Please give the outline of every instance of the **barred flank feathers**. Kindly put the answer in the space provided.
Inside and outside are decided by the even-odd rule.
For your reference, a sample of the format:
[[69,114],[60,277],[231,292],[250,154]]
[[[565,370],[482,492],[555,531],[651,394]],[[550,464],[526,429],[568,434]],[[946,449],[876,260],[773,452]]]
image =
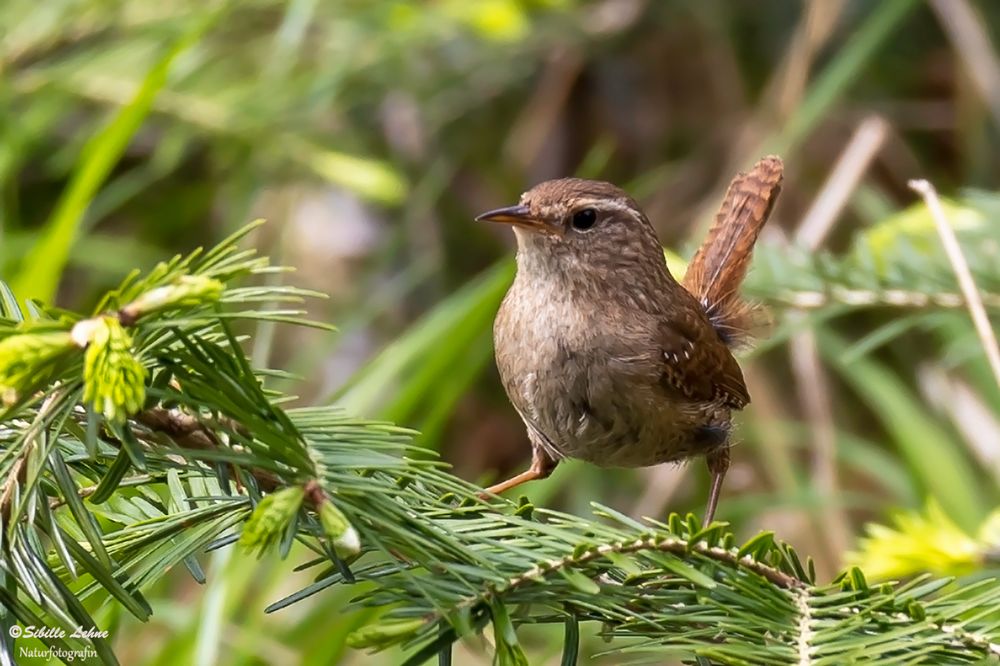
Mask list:
[[729,347],[740,347],[749,342],[757,320],[758,307],[741,299],[740,288],[747,271],[755,242],[772,209],[780,191],[783,172],[783,162],[778,156],[767,156],[758,161],[750,171],[737,175],[730,185],[709,233],[693,258],[683,280],[684,287],[698,299],[705,309],[711,322]]

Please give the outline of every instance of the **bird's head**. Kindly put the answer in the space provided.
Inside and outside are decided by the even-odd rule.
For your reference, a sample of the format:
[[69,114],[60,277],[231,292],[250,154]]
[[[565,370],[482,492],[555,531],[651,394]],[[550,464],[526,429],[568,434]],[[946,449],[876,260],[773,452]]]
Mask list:
[[650,277],[665,272],[663,251],[652,226],[635,201],[623,190],[609,183],[573,178],[565,178],[540,183],[522,195],[519,204],[486,212],[478,216],[477,220],[508,224],[513,227],[517,238],[519,271],[530,271],[541,276],[556,274],[588,280],[609,278],[617,273],[619,280]]

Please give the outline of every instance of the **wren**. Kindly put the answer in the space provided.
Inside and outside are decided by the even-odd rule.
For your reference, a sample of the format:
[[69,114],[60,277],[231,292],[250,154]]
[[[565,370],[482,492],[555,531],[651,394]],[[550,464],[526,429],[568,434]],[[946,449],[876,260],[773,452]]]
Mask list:
[[626,192],[610,183],[572,178],[543,182],[522,195],[519,204],[486,212],[475,219],[512,225],[517,241],[517,273],[494,321],[495,360],[506,392],[526,426],[533,453],[530,469],[484,491],[498,494],[529,480],[546,478],[563,458],[579,458],[604,467],[641,467],[705,456],[712,478],[704,524],[712,522],[730,458],[732,414],[749,404],[749,393],[733,351],[750,341],[756,310],[738,294],[759,233],[780,191],[783,163],[770,155],[733,180],[706,239],[694,256],[681,284],[668,271],[661,244],[647,216]]

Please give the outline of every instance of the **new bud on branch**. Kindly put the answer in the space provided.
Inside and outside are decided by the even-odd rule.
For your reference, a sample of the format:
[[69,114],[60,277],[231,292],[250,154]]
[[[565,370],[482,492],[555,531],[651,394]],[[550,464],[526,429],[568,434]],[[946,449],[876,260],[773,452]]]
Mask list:
[[202,305],[218,301],[225,287],[221,281],[201,275],[182,275],[172,284],[153,289],[145,293],[124,307],[119,312],[119,317],[126,323],[133,322],[144,316],[157,312],[180,307]]
[[102,316],[78,323],[73,330],[73,336],[77,343],[86,345],[84,364],[84,402],[88,403],[110,423],[123,423],[128,416],[140,410],[145,402],[145,382],[147,375],[146,369],[133,353],[131,336],[127,333],[119,320],[112,316]]
[[131,415],[142,409],[146,395],[145,383],[149,375],[134,349],[134,340],[125,328],[135,325],[141,317],[178,308],[211,304],[219,300],[224,289],[223,283],[216,279],[199,275],[180,275],[172,283],[149,289],[114,314],[105,314],[76,322],[69,331],[61,327],[68,326],[66,322],[44,320],[25,322],[0,334],[7,333],[0,341],[0,398],[8,406],[42,389],[50,381],[53,363],[67,354],[85,350],[83,366],[84,402],[90,405],[110,423],[121,424]]
[[14,332],[0,342],[0,394],[5,405],[9,405],[15,402],[26,393],[35,390],[47,381],[52,362],[78,347],[68,331],[34,333],[26,332]]

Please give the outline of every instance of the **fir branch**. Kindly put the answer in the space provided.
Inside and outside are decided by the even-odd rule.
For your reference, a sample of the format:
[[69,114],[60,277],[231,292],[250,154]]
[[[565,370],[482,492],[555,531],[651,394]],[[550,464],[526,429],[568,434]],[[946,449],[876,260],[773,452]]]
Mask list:
[[[135,418],[138,423],[157,433],[161,433],[169,437],[180,448],[204,451],[218,451],[221,446],[216,432],[193,414],[181,412],[180,410],[155,407],[138,413]],[[249,471],[255,479],[259,490],[270,493],[285,484],[279,476],[265,469],[251,468]],[[251,435],[247,428],[227,417],[221,416],[216,419],[215,426],[225,431],[239,432],[245,436]]]
[[795,603],[799,613],[797,648],[799,666],[807,666],[812,663],[814,633],[812,627],[813,620],[811,607],[809,602],[810,598],[808,589],[803,587],[795,591]]
[[[766,299],[775,304],[798,309],[819,309],[839,304],[854,307],[866,307],[883,306],[916,309],[932,308],[956,309],[965,307],[965,302],[961,294],[948,292],[932,292],[910,291],[897,289],[873,290],[852,289],[835,285],[824,291],[767,291]],[[1000,310],[1000,294],[983,294],[982,299],[985,306],[991,309]]]
[[[391,424],[355,419],[331,407],[284,410],[279,396],[264,391],[265,375],[250,366],[229,325],[237,294],[259,303],[309,295],[286,287],[254,287],[233,287],[232,280],[269,270],[265,260],[234,247],[239,235],[216,249],[166,262],[146,276],[132,275],[89,318],[63,313],[32,323],[7,322],[0,338],[64,331],[77,347],[37,356],[38,367],[15,367],[19,393],[0,417],[0,469],[7,474],[0,488],[0,597],[18,622],[64,626],[91,621],[78,601],[112,598],[141,620],[151,612],[140,591],[176,565],[184,564],[195,578],[202,576],[193,555],[240,539],[253,549],[277,548],[284,556],[295,540],[314,552],[317,582],[272,606],[273,611],[336,584],[367,583],[356,603],[386,610],[386,615],[351,639],[356,646],[406,645],[416,660],[494,622],[499,649],[512,660],[523,656],[515,635],[517,625],[600,620],[608,637],[629,637],[620,651],[678,651],[724,663],[841,663],[859,658],[925,658],[967,663],[996,653],[1000,632],[988,615],[1000,611],[1000,589],[993,585],[951,593],[940,580],[871,588],[855,569],[831,585],[816,585],[810,564],[765,532],[739,547],[722,523],[702,529],[694,517],[640,523],[601,506],[594,517],[575,516],[497,500],[481,502],[478,488],[449,474],[432,454],[413,445],[413,432]],[[142,363],[144,404],[110,384],[87,394],[83,348],[103,339],[103,329],[116,341],[91,378],[113,383],[118,359]],[[287,315],[247,310],[240,317],[282,319]],[[105,661],[115,659],[106,643],[95,643]],[[567,655],[575,654],[575,631],[568,631]],[[100,406],[83,396],[103,395]],[[68,585],[85,574],[87,583]]]
[[[857,308],[880,306],[921,309],[966,307],[966,300],[946,254],[942,251],[932,218],[921,205],[898,213],[856,237],[846,252],[815,251],[801,246],[763,245],[756,249],[754,267],[747,279],[747,291],[751,296],[778,306],[800,309],[815,309],[841,305]],[[997,249],[1000,245],[1000,230],[988,221],[995,215],[998,198],[991,194],[978,194],[948,205],[954,217],[961,217],[963,224],[955,229],[970,272],[980,289],[984,307],[993,310],[1000,310],[1000,273],[997,260]]]
[[526,584],[543,582],[547,576],[585,565],[597,559],[606,557],[610,554],[623,555],[653,551],[683,556],[688,556],[693,553],[712,559],[738,569],[743,568],[760,576],[778,587],[800,589],[805,587],[807,583],[748,556],[741,557],[731,550],[709,545],[701,541],[690,541],[680,538],[658,535],[624,543],[618,542],[589,547],[581,553],[574,553],[558,559],[542,562],[497,586],[493,586],[481,593],[460,600],[448,610],[454,612],[502,598],[504,594]]

